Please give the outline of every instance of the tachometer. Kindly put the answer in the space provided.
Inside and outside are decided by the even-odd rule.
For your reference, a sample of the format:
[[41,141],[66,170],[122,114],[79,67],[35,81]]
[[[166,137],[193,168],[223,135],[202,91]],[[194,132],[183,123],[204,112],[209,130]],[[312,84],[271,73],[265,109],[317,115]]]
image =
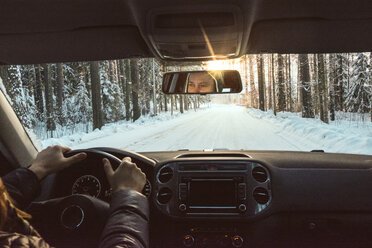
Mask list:
[[72,194],[82,194],[89,195],[95,197],[96,197],[100,194],[101,188],[101,184],[99,180],[94,176],[90,175],[84,175],[76,180],[73,185],[72,188]]
[[[146,196],[147,197],[149,197],[151,194],[151,184],[146,178],[146,183],[142,191],[142,194]],[[110,188],[104,191],[104,193],[105,197],[110,198],[112,194],[112,189]]]

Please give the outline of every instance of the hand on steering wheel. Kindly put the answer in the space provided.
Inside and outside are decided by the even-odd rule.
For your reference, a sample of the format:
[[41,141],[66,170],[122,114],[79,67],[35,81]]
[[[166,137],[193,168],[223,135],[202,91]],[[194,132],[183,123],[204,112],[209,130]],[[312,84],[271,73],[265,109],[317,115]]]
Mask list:
[[74,155],[70,157],[64,157],[64,153],[71,151],[71,148],[55,145],[57,146],[50,146],[42,151],[38,153],[37,157],[29,168],[37,177],[40,180],[52,173],[58,172],[62,170],[67,168],[73,164],[79,162],[83,160],[87,157],[87,154],[83,152]]
[[130,157],[125,157],[115,171],[113,169],[110,162],[107,158],[103,159],[105,173],[110,184],[113,192],[124,189],[130,189],[135,190],[141,193],[146,183],[146,176],[136,165],[136,164],[132,162]]

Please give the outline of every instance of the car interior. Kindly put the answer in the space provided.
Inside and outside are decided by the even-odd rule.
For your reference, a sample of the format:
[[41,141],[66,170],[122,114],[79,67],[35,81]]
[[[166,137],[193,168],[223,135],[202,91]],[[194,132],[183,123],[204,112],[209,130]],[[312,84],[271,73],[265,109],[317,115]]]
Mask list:
[[[246,150],[223,150],[197,151],[187,150],[140,152],[100,146],[87,149],[72,150],[65,155],[71,156],[84,150],[88,155],[87,159],[59,173],[50,175],[43,180],[41,195],[26,209],[32,216],[31,223],[50,244],[57,247],[96,247],[109,210],[110,188],[101,163],[102,158],[108,158],[115,167],[125,157],[130,157],[146,175],[147,182],[142,192],[150,201],[150,247],[336,247],[372,247],[372,231],[372,156],[323,152],[319,150],[305,152]],[[25,1],[3,0],[0,9],[0,63],[4,65],[18,64],[45,63],[155,57],[166,62],[179,63],[238,58],[246,54],[275,53],[312,53],[361,52],[371,51],[372,37],[372,3],[367,0],[348,1],[344,0],[235,0],[229,1],[213,0],[191,1],[150,0],[113,0],[107,1],[91,0]],[[30,138],[4,95],[0,92],[0,172],[1,176],[17,168],[30,165],[38,152]],[[81,184],[103,192],[98,198],[79,194]],[[70,206],[79,206],[83,213]]]

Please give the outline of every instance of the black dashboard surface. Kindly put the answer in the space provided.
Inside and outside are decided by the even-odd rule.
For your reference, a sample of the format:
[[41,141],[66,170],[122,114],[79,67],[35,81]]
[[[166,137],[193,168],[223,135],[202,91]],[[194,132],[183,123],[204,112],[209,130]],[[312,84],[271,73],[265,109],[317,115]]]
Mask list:
[[[128,155],[145,172],[153,189],[149,196],[151,213],[150,230],[150,247],[296,247],[372,247],[372,198],[370,192],[372,188],[372,156],[341,154],[331,154],[320,152],[239,151],[218,151],[214,152],[190,151],[132,153],[115,149],[101,148],[121,159]],[[247,200],[239,202],[251,207],[250,202],[257,200],[254,190],[260,186],[267,190],[269,199],[265,208],[256,215],[244,214],[238,210],[229,215],[216,211],[203,210],[196,215],[188,215],[191,208],[185,200],[185,210],[181,209],[181,200],[174,201],[181,196],[181,184],[188,185],[194,180],[227,180],[230,176],[235,178],[244,169],[243,178],[238,180],[236,185],[245,184]],[[252,183],[251,173],[256,166],[263,168],[267,175],[264,183]],[[173,178],[167,183],[160,182],[159,173],[163,167],[170,167]],[[169,197],[160,190],[169,188],[171,200],[160,203],[159,197]],[[234,171],[227,167],[235,163],[244,163],[248,166]],[[185,163],[193,165],[193,169],[183,174],[179,172]],[[104,176],[97,165],[93,171],[97,177]],[[81,176],[87,167],[81,166],[75,177]],[[173,208],[178,218],[163,209]],[[169,171],[163,174],[169,176]]]

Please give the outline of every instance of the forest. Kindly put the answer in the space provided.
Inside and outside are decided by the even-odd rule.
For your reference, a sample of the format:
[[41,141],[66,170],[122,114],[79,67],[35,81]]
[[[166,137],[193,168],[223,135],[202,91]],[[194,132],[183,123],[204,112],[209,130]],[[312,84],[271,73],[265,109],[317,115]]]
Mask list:
[[271,110],[275,113],[284,111],[300,113],[303,118],[318,118],[327,124],[337,118],[336,113],[356,113],[365,121],[372,121],[372,86],[371,53],[339,54],[270,54],[246,55],[238,59],[206,62],[199,64],[169,64],[153,58],[138,58],[104,61],[80,62],[45,64],[0,66],[0,88],[6,96],[25,128],[34,132],[38,138],[60,137],[79,131],[90,132],[106,124],[122,121],[136,122],[141,116],[154,116],[162,112],[179,113],[200,108],[204,104],[220,100],[224,97],[217,97],[190,95],[164,95],[161,91],[162,74],[169,71],[211,69],[236,69],[240,71],[244,90],[239,95],[233,96],[237,104],[266,111]]
[[222,63],[212,61],[207,68],[215,69],[222,68],[235,69],[240,71],[245,90],[240,96],[240,103],[248,107],[256,108],[266,111],[270,109],[275,113],[283,111],[294,112],[300,112],[303,118],[318,118],[327,123],[335,120],[337,112],[360,114],[364,122],[369,115],[368,121],[372,121],[372,110],[371,106],[372,98],[372,84],[371,53],[340,54],[271,54],[247,55],[240,58]]
[[157,113],[169,111],[172,115],[175,110],[181,113],[190,109],[198,109],[200,105],[208,101],[209,97],[203,96],[164,95],[161,91],[162,74],[167,70],[178,70],[179,66],[167,66],[158,60],[151,58],[132,58],[134,59],[46,64],[0,66],[0,89],[4,92],[20,120],[25,128],[34,132],[37,137],[42,139],[67,135],[80,131],[90,132],[95,129],[100,129],[103,125],[124,120],[134,122],[144,115],[156,115]]

